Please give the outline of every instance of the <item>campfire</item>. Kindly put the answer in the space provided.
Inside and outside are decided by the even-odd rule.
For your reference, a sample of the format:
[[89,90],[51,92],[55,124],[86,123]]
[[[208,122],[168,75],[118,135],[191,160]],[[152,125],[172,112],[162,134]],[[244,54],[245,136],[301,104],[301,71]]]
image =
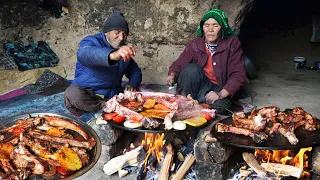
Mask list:
[[312,150],[312,146],[308,148],[301,148],[298,153],[294,150],[255,150],[254,155],[248,152],[243,153],[243,158],[246,163],[249,167],[244,166],[240,168],[239,173],[240,176],[245,177],[273,178],[278,179],[285,176],[289,176],[294,177],[298,179],[311,179],[309,164],[309,158],[307,154]]
[[[138,136],[135,142],[130,145],[127,149],[125,149],[123,154],[119,156],[114,158],[107,162],[104,167],[104,171],[107,175],[111,175],[117,172],[119,173],[119,177],[122,177],[128,174],[129,172],[138,170],[136,179],[154,179],[165,180],[169,179],[169,177],[175,180],[183,179],[190,169],[195,161],[195,158],[192,154],[192,150],[186,150],[186,147],[181,148],[184,144],[181,139],[177,138],[173,138],[172,135],[163,133],[144,133],[144,139],[141,140],[141,136]],[[181,150],[183,150],[185,155],[183,155]],[[190,173],[193,174],[192,170]]]

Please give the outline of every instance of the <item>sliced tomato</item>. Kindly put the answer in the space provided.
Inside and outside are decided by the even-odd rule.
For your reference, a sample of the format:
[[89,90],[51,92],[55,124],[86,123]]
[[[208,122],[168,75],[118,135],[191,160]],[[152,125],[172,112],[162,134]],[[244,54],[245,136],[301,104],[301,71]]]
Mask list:
[[58,166],[57,169],[58,173],[62,175],[67,176],[70,174],[70,171],[60,166]]
[[210,114],[206,112],[201,112],[200,117],[202,117],[206,119],[207,120],[211,120],[212,118]]
[[118,123],[122,123],[126,118],[125,116],[116,116],[115,118],[114,116],[114,121]]
[[116,113],[107,113],[103,115],[103,118],[106,120],[113,120],[114,118],[115,117],[119,115]]
[[12,131],[15,136],[20,136],[21,133],[25,132],[25,130],[23,128],[19,127],[14,127]]

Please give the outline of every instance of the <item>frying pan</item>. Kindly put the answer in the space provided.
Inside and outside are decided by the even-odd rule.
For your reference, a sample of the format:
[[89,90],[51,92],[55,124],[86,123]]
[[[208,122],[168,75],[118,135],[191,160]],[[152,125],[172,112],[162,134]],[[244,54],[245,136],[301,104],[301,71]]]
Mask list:
[[[309,147],[312,147],[316,145],[320,145],[320,130],[312,131],[305,131],[302,127],[298,127],[294,132],[299,141],[296,145],[291,145],[287,139],[282,135],[276,132],[272,137],[268,137],[268,139],[261,143],[255,143],[251,137],[246,136],[237,134],[229,133],[221,133],[216,131],[215,126],[214,125],[211,132],[214,137],[220,142],[233,146],[235,146],[250,149],[276,150],[282,150],[297,149]],[[217,122],[227,124],[232,124],[233,122],[232,117],[228,117]],[[317,119],[318,123],[320,121]]]

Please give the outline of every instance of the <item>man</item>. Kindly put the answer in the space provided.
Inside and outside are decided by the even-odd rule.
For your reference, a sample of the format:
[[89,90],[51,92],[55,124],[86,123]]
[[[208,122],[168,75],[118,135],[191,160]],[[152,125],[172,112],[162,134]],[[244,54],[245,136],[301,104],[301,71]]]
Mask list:
[[165,81],[169,85],[174,85],[177,81],[177,93],[184,95],[191,95],[192,98],[197,100],[201,103],[207,103],[213,108],[217,109],[218,113],[224,113],[226,109],[230,109],[232,104],[231,98],[235,95],[238,90],[245,85],[247,81],[244,63],[244,58],[240,42],[233,31],[228,24],[228,19],[225,13],[222,10],[214,9],[207,12],[206,13],[199,24],[197,32],[199,37],[194,39],[187,45],[182,53],[176,61],[169,68],[168,76]]
[[128,24],[123,15],[120,11],[115,11],[105,22],[103,28],[103,32],[85,37],[81,42],[77,54],[77,58],[75,74],[75,78],[72,84],[65,90],[65,104],[69,111],[77,116],[81,116],[84,112],[96,112],[103,108],[106,100],[119,93],[124,91],[122,84],[122,79],[124,74],[129,80],[125,87],[125,90],[134,91],[138,88],[142,80],[142,73],[136,62],[132,59],[136,53],[135,47],[129,44],[125,44],[129,31]]

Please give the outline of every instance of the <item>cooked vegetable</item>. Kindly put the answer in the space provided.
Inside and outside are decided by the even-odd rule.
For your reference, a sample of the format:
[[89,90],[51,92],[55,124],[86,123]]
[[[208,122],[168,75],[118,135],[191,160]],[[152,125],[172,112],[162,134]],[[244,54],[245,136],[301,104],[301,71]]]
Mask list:
[[128,128],[137,128],[142,126],[143,125],[139,122],[137,122],[129,121],[128,120],[124,122],[124,126]]
[[175,121],[173,124],[173,128],[177,130],[185,130],[186,128],[186,123],[182,121]]
[[62,175],[67,176],[70,174],[70,171],[60,166],[58,167],[57,168],[58,173]]
[[61,166],[67,170],[71,171],[75,171],[81,169],[82,165],[81,159],[79,157],[76,152],[69,148],[64,146],[62,146],[52,157],[52,159],[57,160]]
[[144,108],[149,109],[153,108],[155,105],[156,101],[153,99],[148,99],[143,105]]
[[206,119],[207,120],[211,120],[212,118],[210,114],[211,113],[205,112],[201,112],[200,116]]
[[119,115],[116,113],[107,113],[103,115],[103,118],[106,120],[113,120],[114,116],[115,117]]
[[124,116],[116,116],[112,119],[117,123],[121,123],[127,118]]
[[207,121],[205,118],[201,117],[194,117],[196,118],[192,118],[184,120],[185,123],[191,126],[198,127],[206,123]]

